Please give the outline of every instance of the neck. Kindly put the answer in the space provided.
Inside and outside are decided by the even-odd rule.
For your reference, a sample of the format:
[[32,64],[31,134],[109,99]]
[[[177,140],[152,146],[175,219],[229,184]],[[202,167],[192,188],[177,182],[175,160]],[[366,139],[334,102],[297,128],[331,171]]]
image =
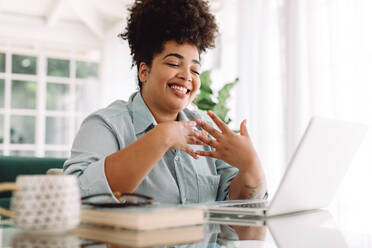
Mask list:
[[149,99],[147,99],[145,95],[141,93],[142,97],[146,105],[152,114],[157,123],[176,121],[177,120],[178,112],[169,112],[169,110],[165,110],[153,104],[152,103]]
[[153,115],[155,119],[158,124],[163,122],[167,122],[176,121],[177,119],[177,117],[178,113],[174,114],[161,114],[160,112],[154,111],[151,109],[150,110]]

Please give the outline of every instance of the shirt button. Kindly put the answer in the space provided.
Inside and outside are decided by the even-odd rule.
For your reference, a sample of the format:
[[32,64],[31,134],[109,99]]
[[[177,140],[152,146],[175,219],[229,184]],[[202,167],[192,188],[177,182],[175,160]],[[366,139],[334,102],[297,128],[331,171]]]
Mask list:
[[177,161],[179,160],[179,156],[177,154],[175,157],[176,162]]

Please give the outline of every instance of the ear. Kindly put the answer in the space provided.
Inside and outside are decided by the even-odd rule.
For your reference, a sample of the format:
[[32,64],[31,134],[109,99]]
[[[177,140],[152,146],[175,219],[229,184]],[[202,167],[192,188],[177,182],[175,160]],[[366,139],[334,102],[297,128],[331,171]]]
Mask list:
[[143,82],[143,85],[147,81],[150,70],[150,69],[145,62],[141,62],[139,68],[138,72],[138,76],[142,84]]

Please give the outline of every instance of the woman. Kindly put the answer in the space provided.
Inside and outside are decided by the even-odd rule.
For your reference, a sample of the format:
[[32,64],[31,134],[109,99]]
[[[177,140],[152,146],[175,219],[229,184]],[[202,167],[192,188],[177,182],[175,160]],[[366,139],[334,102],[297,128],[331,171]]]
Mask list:
[[194,113],[186,108],[196,96],[200,86],[200,53],[213,46],[217,30],[217,26],[206,2],[202,0],[136,0],[131,9],[126,32],[119,36],[128,41],[133,59],[137,67],[139,86],[140,90],[132,95],[128,102],[116,101],[109,106],[92,114],[85,119],[74,141],[71,152],[71,157],[64,165],[65,174],[73,174],[77,176],[83,196],[102,193],[138,193],[147,195],[162,203],[196,203],[209,201],[233,199],[262,198],[266,192],[265,180],[259,160],[250,139],[243,120],[240,135],[233,132],[213,113],[203,114]]

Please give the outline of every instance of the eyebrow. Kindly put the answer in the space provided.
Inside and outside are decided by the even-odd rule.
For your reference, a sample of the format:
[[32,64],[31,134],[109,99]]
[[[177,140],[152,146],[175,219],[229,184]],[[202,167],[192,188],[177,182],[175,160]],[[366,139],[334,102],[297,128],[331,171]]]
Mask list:
[[[164,59],[171,56],[181,59],[185,59],[183,58],[185,57],[177,53],[172,53],[168,54],[162,58]],[[197,60],[193,59],[192,62],[197,64],[200,65],[200,62]]]

